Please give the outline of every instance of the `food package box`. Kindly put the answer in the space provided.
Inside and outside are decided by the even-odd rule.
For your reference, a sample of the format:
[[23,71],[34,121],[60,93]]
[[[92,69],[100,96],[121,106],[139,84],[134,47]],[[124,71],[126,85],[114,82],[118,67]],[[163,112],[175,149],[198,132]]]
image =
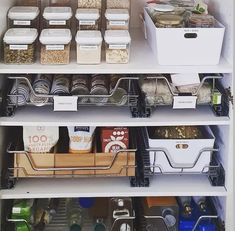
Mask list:
[[153,51],[157,61],[161,65],[215,65],[219,64],[222,47],[225,29],[223,25],[216,20],[216,27],[212,28],[157,28],[148,13],[146,7],[144,10],[144,21],[145,29],[147,36],[147,41]]
[[[201,152],[203,150],[210,148],[210,149],[214,148],[215,137],[209,126],[202,126],[198,128],[202,131],[203,138],[197,139],[155,139],[151,137],[151,128],[146,128],[147,137],[149,144],[149,148],[152,149],[156,148],[158,149],[165,150],[165,154],[163,151],[155,151],[157,152],[150,151],[150,164],[159,166],[155,168],[151,167],[151,171],[158,172],[181,172],[183,168],[183,172],[208,172],[209,168],[207,167],[210,165],[212,153],[211,151],[207,151]],[[157,127],[153,128],[156,129]]]

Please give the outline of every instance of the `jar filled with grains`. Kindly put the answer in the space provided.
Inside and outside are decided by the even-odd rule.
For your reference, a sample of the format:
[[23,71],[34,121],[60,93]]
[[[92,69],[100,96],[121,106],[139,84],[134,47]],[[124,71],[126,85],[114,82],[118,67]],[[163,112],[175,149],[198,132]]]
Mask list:
[[38,36],[38,34],[37,29],[29,28],[13,28],[8,30],[5,34],[3,39],[4,43],[4,62],[7,64],[31,64],[35,62],[36,47],[35,43]]
[[163,13],[165,14],[160,14],[156,17],[156,21],[155,26],[159,28],[180,28],[185,27],[184,18],[183,16],[169,13]]
[[130,9],[130,0],[107,0],[107,9]]
[[76,36],[77,48],[77,63],[80,64],[99,64],[101,61],[101,53],[102,39],[101,32],[99,31],[78,31]]
[[107,63],[116,64],[124,64],[129,62],[130,50],[130,46],[131,38],[129,32],[126,30],[107,30],[105,33],[104,39],[106,44],[106,61]]
[[41,64],[69,64],[70,58],[70,46],[72,38],[71,31],[68,29],[43,29],[40,36],[41,48],[41,55],[40,53],[41,60]]
[[129,11],[126,9],[107,9],[105,14],[106,20],[106,29],[109,30],[128,30],[129,28],[129,20],[130,16],[129,15]]
[[195,28],[210,28],[215,26],[215,18],[211,15],[192,14],[188,17],[188,27]]
[[78,0],[78,8],[95,8],[101,10],[102,8],[102,0]]
[[8,13],[8,28],[25,28],[23,27],[30,28],[39,28],[39,19],[38,17],[39,13],[39,9],[38,7],[22,6],[15,6],[10,9]]
[[99,30],[100,28],[100,13],[98,9],[90,9],[80,8],[78,9],[77,9],[75,17],[76,17],[78,26],[78,30]]
[[68,28],[68,30],[71,26],[72,11],[71,7],[46,7],[44,10],[43,14],[44,24],[44,28]]

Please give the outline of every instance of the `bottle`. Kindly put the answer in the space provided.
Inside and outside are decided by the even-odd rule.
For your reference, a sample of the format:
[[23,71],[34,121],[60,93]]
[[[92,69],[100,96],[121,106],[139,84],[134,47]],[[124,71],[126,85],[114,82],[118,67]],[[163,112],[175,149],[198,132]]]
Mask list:
[[95,224],[94,227],[94,231],[106,231],[107,230],[105,224],[103,223],[103,219],[97,219]]
[[192,214],[191,199],[191,197],[187,196],[182,196],[184,197],[179,197],[179,200],[183,208],[183,214],[186,216],[191,216]]
[[193,199],[195,203],[198,207],[199,209],[202,213],[206,213],[207,212],[206,197],[204,196],[196,196],[194,197],[193,198]]
[[164,219],[165,223],[167,226],[169,231],[176,231],[177,229],[177,221],[173,210],[169,208],[167,208],[163,210],[162,215]]

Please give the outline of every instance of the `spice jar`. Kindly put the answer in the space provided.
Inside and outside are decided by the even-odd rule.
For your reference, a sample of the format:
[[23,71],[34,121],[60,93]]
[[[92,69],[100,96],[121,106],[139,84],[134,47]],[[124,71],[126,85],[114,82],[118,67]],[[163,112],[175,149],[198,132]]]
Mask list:
[[56,76],[55,74],[53,81],[51,89],[51,94],[54,95],[64,95],[69,94],[70,80],[67,76],[61,74],[57,74]]
[[41,55],[40,53],[41,59],[41,64],[69,64],[70,58],[70,45],[72,37],[71,32],[69,29],[43,29],[40,36],[41,48]]
[[95,8],[101,10],[102,8],[102,0],[78,0],[78,8]]
[[211,15],[192,14],[188,17],[188,27],[195,28],[195,27],[198,28],[207,28],[214,27],[215,25],[215,18]]
[[81,9],[77,9],[76,14],[76,18],[78,21],[78,30],[99,30],[100,26],[100,13],[98,9],[91,9],[79,8]]
[[[106,76],[102,75],[93,75],[91,81],[91,89],[90,94],[93,95],[108,95],[109,91],[108,90],[108,80]],[[102,105],[106,103],[108,100],[108,98],[106,97],[93,97],[95,98],[90,98],[90,102],[98,105]]]
[[10,9],[8,13],[8,27],[11,28],[19,28],[17,27],[24,28],[24,27],[31,28],[38,28],[39,26],[39,22],[38,17],[39,13],[39,9],[38,7],[22,6],[15,6]]
[[72,11],[71,7],[46,7],[44,10],[43,16],[44,20],[44,28],[66,28],[70,29],[71,25]]
[[[88,95],[90,94],[89,87],[89,75],[73,75],[72,79],[71,88],[71,94],[74,95]],[[88,98],[84,97],[79,97],[78,100],[79,103],[86,103],[88,102]]]
[[181,28],[185,26],[184,24],[184,20],[183,16],[182,16],[175,14],[167,13],[163,13],[165,14],[159,14],[156,18],[155,26],[161,28]]
[[101,51],[102,39],[101,32],[99,31],[78,31],[76,36],[77,48],[77,63],[80,64],[99,64],[101,61]]
[[37,29],[29,28],[13,28],[8,30],[5,34],[3,39],[4,43],[4,62],[7,64],[31,64],[35,62],[35,57],[36,49],[35,42],[37,38],[38,34]]
[[130,0],[107,0],[107,9],[130,9]]
[[129,28],[129,17],[130,19],[129,13],[127,9],[107,9],[105,14],[106,20],[106,29],[109,30],[128,30]]
[[129,32],[126,30],[107,30],[105,33],[105,37],[104,37],[106,45],[106,62],[108,63],[115,64],[115,63],[119,64],[129,63],[130,47],[131,38]]

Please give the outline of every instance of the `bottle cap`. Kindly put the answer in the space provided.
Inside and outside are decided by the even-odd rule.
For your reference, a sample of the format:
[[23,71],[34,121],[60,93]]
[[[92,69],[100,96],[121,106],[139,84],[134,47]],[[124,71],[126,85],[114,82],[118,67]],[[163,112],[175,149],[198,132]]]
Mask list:
[[80,225],[76,224],[72,224],[70,227],[70,231],[81,231],[82,230]]
[[94,206],[95,202],[95,198],[79,198],[79,203],[82,208],[90,208]]

